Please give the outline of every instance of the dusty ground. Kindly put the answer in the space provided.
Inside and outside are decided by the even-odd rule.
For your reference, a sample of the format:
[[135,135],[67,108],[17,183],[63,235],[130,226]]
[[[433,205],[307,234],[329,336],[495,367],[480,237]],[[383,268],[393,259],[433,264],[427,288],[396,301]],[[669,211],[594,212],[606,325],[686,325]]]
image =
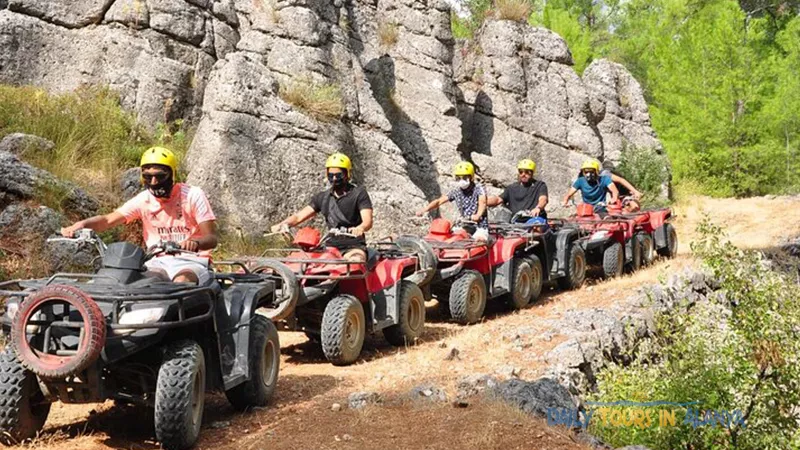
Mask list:
[[[486,321],[466,328],[439,319],[435,301],[430,304],[426,336],[420,345],[406,349],[394,349],[379,337],[368,343],[361,362],[341,369],[326,363],[319,347],[307,341],[301,333],[281,333],[283,352],[281,374],[275,403],[271,407],[246,414],[235,413],[220,394],[209,399],[198,449],[327,448],[355,448],[378,447],[442,449],[451,448],[583,449],[563,430],[547,427],[543,421],[527,417],[503,405],[491,403],[473,404],[466,408],[409,401],[409,389],[430,382],[454,395],[456,380],[465,375],[488,373],[503,376],[510,366],[521,370],[521,378],[535,379],[542,369],[539,357],[565,339],[555,333],[546,339],[535,337],[523,351],[507,335],[523,325],[544,333],[546,319],[556,319],[567,310],[606,306],[633,293],[640,286],[656,282],[660,278],[692,263],[688,248],[697,224],[706,213],[727,231],[731,240],[740,247],[770,249],[787,236],[800,236],[800,198],[725,200],[691,197],[675,207],[680,245],[677,259],[659,262],[633,275],[602,283],[592,282],[574,292],[547,291],[536,304],[520,312],[508,313],[500,303],[491,304]],[[55,405],[43,435],[28,446],[45,450],[105,448],[158,449],[154,439],[151,413],[140,409],[116,409],[108,405],[78,406]],[[386,397],[386,404],[357,411],[346,409],[348,394],[357,391],[377,391]],[[342,411],[331,411],[332,403],[345,405]],[[455,347],[458,358],[445,359]]]

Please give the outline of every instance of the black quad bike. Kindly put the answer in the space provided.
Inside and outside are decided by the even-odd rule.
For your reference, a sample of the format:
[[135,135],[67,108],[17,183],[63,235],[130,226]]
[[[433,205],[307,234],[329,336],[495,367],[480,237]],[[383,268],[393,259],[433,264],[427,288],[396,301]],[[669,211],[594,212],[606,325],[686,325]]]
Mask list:
[[150,258],[185,253],[174,243],[161,244],[145,252],[137,246],[127,243],[104,244],[91,230],[81,230],[75,240],[95,244],[102,257],[101,269],[95,274],[58,273],[46,279],[14,280],[0,283],[0,297],[6,300],[6,311],[1,323],[10,340],[10,346],[0,354],[0,429],[5,443],[10,444],[35,436],[43,426],[53,401],[68,403],[92,403],[113,399],[118,402],[145,405],[153,408],[156,437],[166,449],[181,449],[193,446],[200,432],[206,390],[223,390],[234,407],[242,410],[267,404],[273,395],[279,371],[280,346],[277,330],[271,321],[255,313],[257,308],[271,305],[275,299],[274,282],[259,274],[213,273],[213,278],[201,285],[173,282],[146,270],[144,263]]
[[557,283],[561,289],[577,289],[582,285],[585,279],[587,266],[585,253],[579,241],[580,235],[576,230],[564,228],[556,229],[552,228],[546,219],[531,216],[525,212],[518,212],[512,216],[508,222],[490,222],[490,234],[508,237],[521,237],[527,240],[528,258],[531,265],[534,269],[533,273],[531,302],[537,299],[541,291],[542,284],[549,281]]

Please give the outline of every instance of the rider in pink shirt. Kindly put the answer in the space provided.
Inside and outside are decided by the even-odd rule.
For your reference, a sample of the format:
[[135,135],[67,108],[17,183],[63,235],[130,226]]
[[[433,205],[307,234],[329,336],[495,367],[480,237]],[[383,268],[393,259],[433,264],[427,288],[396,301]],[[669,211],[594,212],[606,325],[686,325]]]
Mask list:
[[165,274],[170,279],[177,282],[193,282],[203,284],[212,278],[208,268],[210,252],[217,244],[216,218],[204,193],[200,188],[173,182],[178,162],[173,153],[165,148],[153,147],[143,154],[141,161],[142,178],[147,188],[112,213],[87,219],[61,229],[64,236],[71,237],[78,229],[89,228],[99,232],[135,220],[142,221],[145,244],[149,247],[162,242],[176,242],[184,251],[199,252],[197,256],[184,254],[154,258],[146,263],[149,270]]

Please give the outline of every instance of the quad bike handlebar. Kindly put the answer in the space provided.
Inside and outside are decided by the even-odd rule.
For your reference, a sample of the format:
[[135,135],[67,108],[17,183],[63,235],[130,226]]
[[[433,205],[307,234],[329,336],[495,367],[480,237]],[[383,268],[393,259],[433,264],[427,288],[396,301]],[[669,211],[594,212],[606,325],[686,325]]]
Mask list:
[[149,260],[162,254],[171,255],[186,254],[197,256],[200,253],[183,249],[182,249],[178,243],[171,241],[159,241],[159,242],[149,247],[145,253],[145,261]]
[[99,253],[100,257],[104,257],[107,247],[103,240],[98,236],[94,230],[88,228],[84,228],[76,231],[72,237],[67,237],[61,236],[51,237],[46,239],[47,242],[68,242],[87,243],[95,246]]

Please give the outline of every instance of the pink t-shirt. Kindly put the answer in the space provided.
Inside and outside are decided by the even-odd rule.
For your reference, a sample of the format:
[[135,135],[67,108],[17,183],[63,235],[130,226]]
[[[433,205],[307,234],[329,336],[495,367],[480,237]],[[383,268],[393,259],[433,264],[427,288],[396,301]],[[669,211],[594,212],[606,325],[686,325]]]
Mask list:
[[[123,215],[127,223],[139,219],[143,225],[143,235],[147,248],[161,241],[170,241],[179,243],[187,239],[201,237],[199,224],[208,221],[216,219],[206,195],[199,187],[190,186],[179,182],[173,188],[169,199],[160,201],[147,190],[142,191],[115,211]],[[211,252],[207,250],[199,252],[202,256],[209,256]]]

